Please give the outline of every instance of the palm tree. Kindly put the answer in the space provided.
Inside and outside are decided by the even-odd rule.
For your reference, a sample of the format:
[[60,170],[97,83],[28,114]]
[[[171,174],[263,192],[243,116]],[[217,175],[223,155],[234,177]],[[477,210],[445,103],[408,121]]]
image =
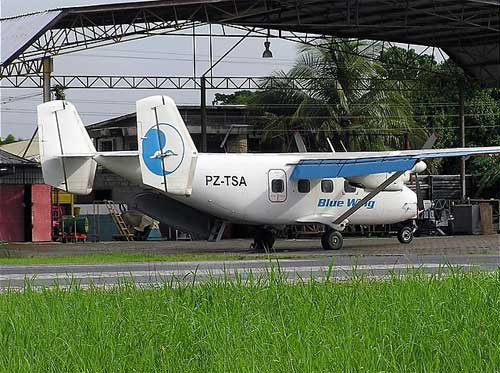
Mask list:
[[[288,150],[286,145],[291,144],[291,130],[295,129],[314,134],[311,140],[313,147],[326,150],[326,136],[334,136],[337,140],[343,139],[348,150],[379,150],[388,146],[399,148],[404,146],[401,133],[415,129],[415,124],[412,118],[412,107],[404,95],[398,88],[401,83],[384,79],[386,73],[382,65],[377,59],[380,49],[378,44],[346,39],[331,38],[324,44],[307,45],[300,48],[296,63],[289,72],[279,71],[267,80],[270,87],[257,95],[254,103],[264,108],[265,113],[264,130],[267,139],[280,139]],[[292,87],[295,81],[301,88]]]

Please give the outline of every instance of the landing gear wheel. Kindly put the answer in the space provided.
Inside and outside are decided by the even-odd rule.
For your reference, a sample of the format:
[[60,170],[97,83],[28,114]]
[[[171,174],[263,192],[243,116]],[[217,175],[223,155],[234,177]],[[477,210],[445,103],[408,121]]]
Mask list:
[[253,247],[256,251],[261,252],[269,252],[273,249],[275,241],[275,236],[273,232],[274,231],[269,230],[265,229],[267,230],[261,230],[257,231],[254,240]]
[[400,243],[404,244],[408,244],[412,242],[414,236],[413,233],[413,228],[411,227],[406,227],[408,226],[401,228],[398,232],[397,237]]
[[322,237],[321,241],[323,249],[328,250],[338,250],[342,248],[343,244],[343,237],[341,233],[337,231],[333,230],[326,230]]

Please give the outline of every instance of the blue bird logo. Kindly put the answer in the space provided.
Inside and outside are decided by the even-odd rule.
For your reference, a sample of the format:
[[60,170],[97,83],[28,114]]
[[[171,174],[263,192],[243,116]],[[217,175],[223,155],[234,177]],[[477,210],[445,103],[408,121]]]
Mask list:
[[161,125],[151,127],[142,140],[142,158],[148,170],[158,176],[169,175],[176,171],[180,166],[184,157],[184,143],[182,137],[176,128],[169,124],[159,124]]

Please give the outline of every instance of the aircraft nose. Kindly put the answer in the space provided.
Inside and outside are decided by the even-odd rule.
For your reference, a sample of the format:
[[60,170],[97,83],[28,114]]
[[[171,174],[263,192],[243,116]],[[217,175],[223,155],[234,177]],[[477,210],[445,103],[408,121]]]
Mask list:
[[414,219],[417,217],[418,213],[418,211],[417,202],[408,202],[403,205],[404,214],[404,220]]
[[411,190],[408,187],[405,194],[404,192],[404,197],[403,210],[404,220],[414,219],[416,218],[418,214],[418,210],[417,197],[416,193]]

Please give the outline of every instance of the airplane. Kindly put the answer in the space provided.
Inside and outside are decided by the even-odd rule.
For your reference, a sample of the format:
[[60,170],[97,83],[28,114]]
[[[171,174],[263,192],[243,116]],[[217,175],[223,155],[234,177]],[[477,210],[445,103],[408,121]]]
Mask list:
[[181,231],[189,232],[194,239],[220,240],[227,222],[255,226],[254,249],[259,250],[271,250],[275,241],[275,230],[288,225],[321,224],[326,228],[321,240],[324,250],[339,250],[343,245],[342,233],[347,225],[400,224],[398,238],[401,243],[411,243],[416,228],[415,220],[421,210],[418,195],[406,186],[411,174],[424,171],[426,167],[424,160],[432,158],[455,157],[500,153],[500,146],[491,147],[362,152],[235,153],[199,153],[173,100],[167,96],[152,96],[136,102],[138,151],[97,152],[74,106],[66,101],[51,101],[38,106],[38,121],[41,164],[45,182],[54,187],[75,194],[91,194],[97,164],[141,186],[143,191],[134,197],[129,206]]

